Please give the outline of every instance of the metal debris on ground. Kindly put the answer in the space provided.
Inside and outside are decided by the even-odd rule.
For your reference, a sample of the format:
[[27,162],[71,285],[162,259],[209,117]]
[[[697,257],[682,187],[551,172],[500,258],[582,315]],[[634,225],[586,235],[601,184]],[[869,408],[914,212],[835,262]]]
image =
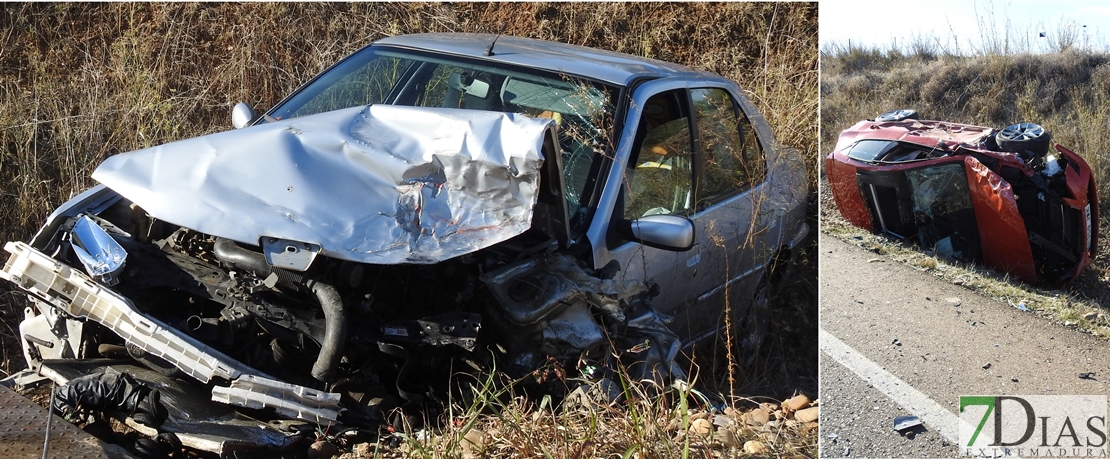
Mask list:
[[896,431],[901,432],[906,430],[917,426],[922,425],[921,419],[915,416],[899,416],[894,419],[894,428]]

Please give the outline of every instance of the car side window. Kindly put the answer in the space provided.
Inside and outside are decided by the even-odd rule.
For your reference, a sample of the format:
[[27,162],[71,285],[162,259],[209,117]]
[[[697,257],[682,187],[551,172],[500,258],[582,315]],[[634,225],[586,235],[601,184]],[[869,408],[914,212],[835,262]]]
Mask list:
[[752,125],[742,113],[728,91],[717,88],[703,88],[690,91],[701,148],[700,152],[704,160],[704,168],[699,179],[697,197],[699,205],[709,204],[727,196],[749,189],[764,181],[766,174],[766,163],[764,153]]
[[685,91],[669,91],[654,96],[648,99],[643,108],[636,141],[633,146],[633,155],[626,169],[626,195],[623,218],[630,220],[650,215],[671,214],[687,214],[692,207],[693,169],[692,140],[685,101]]

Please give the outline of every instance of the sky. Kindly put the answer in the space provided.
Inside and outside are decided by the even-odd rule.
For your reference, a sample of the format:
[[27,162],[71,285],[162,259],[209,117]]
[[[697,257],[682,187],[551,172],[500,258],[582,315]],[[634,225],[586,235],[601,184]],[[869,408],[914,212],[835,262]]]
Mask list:
[[[1027,43],[1028,51],[1043,52],[1052,49],[1049,43],[1071,30],[1078,43],[1086,43],[1089,47],[1110,51],[1110,0],[933,0],[917,1],[819,0],[820,41],[823,47],[830,42],[877,47],[886,49],[894,45],[902,46],[915,36],[924,36],[965,53],[984,46],[982,37],[1010,37],[1012,43]],[[1044,39],[1039,36],[1042,31],[1047,35]]]

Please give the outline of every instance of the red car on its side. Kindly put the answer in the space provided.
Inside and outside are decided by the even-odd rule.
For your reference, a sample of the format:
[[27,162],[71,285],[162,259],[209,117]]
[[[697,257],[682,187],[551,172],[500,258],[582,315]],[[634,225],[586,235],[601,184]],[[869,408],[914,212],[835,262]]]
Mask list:
[[919,120],[914,110],[900,110],[859,122],[841,133],[834,151],[825,159],[828,181],[840,213],[855,226],[914,242],[942,256],[976,262],[1029,283],[1066,281],[1078,275],[1089,264],[1097,247],[1098,210],[1096,186],[1089,165],[1076,153],[1050,141],[1050,135],[1038,124],[1022,123],[999,129],[938,121]]

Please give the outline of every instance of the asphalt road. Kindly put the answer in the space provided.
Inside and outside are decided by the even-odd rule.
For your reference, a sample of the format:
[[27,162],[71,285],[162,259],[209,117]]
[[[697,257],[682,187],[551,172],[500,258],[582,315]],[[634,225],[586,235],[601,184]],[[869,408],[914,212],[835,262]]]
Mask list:
[[[1110,393],[1110,344],[945,281],[822,233],[819,237],[821,351],[820,355],[821,457],[958,457],[957,415],[959,395],[1094,395]],[[921,416],[925,424],[915,429],[913,435],[903,435],[893,429],[894,417],[907,415]],[[1081,379],[1078,374],[1094,372],[1092,379]]]

